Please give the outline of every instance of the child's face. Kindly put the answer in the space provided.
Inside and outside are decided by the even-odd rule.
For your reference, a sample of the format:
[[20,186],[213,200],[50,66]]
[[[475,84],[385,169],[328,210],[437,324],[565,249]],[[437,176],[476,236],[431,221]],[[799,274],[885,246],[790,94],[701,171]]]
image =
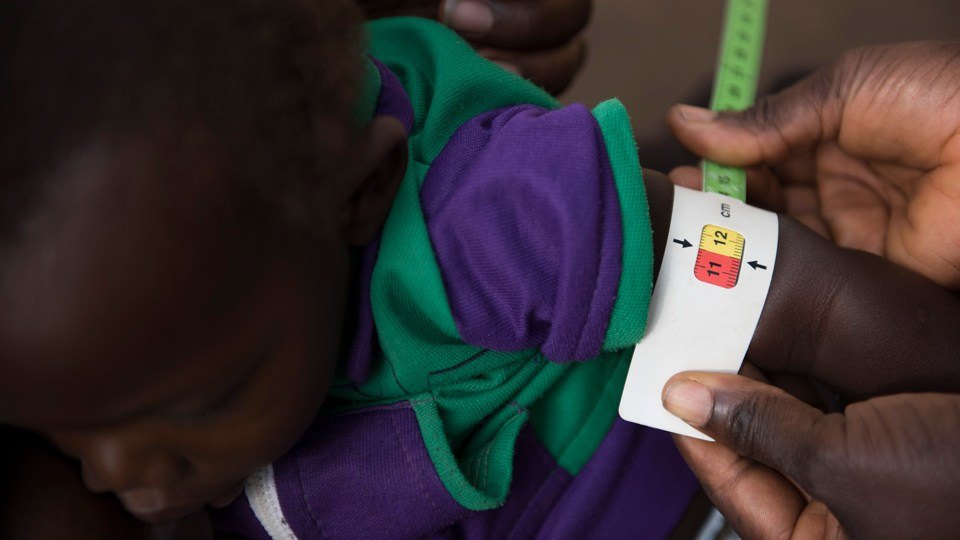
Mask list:
[[195,511],[207,504],[227,504],[240,492],[245,475],[282,455],[298,439],[314,417],[328,390],[339,343],[348,279],[346,248],[333,236],[317,239],[317,264],[290,264],[231,238],[230,216],[215,166],[198,166],[182,174],[172,173],[146,149],[95,145],[75,154],[56,171],[53,185],[59,186],[0,268],[0,422],[39,432],[82,463],[83,479],[92,490],[115,492],[130,512],[147,521],[162,521]]

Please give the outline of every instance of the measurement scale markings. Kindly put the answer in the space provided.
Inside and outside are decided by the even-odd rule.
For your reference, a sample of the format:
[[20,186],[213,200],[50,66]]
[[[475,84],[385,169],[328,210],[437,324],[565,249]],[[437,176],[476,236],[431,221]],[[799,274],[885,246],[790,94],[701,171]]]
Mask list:
[[733,288],[738,282],[745,243],[745,238],[738,232],[714,225],[705,225],[702,231],[694,268],[694,275],[700,281],[725,288]]
[[737,232],[732,230],[713,225],[708,225],[703,228],[699,245],[700,249],[711,251],[723,255],[740,259],[742,258],[745,241],[744,237]]
[[699,250],[694,269],[694,274],[697,279],[706,283],[729,289],[735,287],[738,281],[742,260],[704,250]]
[[[710,108],[715,111],[739,111],[748,108],[755,100],[764,39],[767,4],[767,0],[728,0],[721,37],[719,54]],[[742,201],[746,201],[746,175],[742,169],[720,165],[710,161],[703,161],[703,191],[719,193]]]

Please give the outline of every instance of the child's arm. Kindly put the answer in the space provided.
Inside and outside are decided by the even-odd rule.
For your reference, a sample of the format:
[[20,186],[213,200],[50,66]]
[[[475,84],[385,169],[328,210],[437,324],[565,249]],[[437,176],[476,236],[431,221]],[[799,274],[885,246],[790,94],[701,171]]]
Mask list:
[[780,249],[770,295],[749,353],[751,361],[765,369],[814,375],[853,398],[900,392],[960,390],[960,298],[923,277],[878,256],[857,250],[839,248],[791,218],[781,217]]
[[[960,387],[960,298],[918,275],[869,253],[837,247],[789,217],[781,216],[778,255],[769,295],[748,353],[749,360],[764,370],[812,375],[832,386],[849,398],[910,391],[957,391]],[[654,233],[654,248],[658,266],[666,245],[672,207],[673,187],[663,175],[652,171],[644,171]]]

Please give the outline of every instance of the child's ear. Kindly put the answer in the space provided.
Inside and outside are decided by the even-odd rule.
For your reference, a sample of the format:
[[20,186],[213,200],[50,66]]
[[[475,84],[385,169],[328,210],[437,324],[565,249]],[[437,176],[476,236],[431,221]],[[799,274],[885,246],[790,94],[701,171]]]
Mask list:
[[343,231],[344,239],[348,244],[359,246],[369,244],[377,237],[386,219],[407,167],[407,133],[400,121],[391,116],[376,116],[360,136],[361,152],[361,160],[350,180],[351,184]]

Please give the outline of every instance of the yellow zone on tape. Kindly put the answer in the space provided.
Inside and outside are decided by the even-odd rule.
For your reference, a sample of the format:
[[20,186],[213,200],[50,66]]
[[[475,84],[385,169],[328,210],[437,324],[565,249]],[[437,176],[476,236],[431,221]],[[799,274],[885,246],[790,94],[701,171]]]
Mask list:
[[705,250],[718,254],[738,259],[742,259],[744,246],[744,237],[739,233],[735,231],[714,225],[708,225],[703,228],[699,248]]

